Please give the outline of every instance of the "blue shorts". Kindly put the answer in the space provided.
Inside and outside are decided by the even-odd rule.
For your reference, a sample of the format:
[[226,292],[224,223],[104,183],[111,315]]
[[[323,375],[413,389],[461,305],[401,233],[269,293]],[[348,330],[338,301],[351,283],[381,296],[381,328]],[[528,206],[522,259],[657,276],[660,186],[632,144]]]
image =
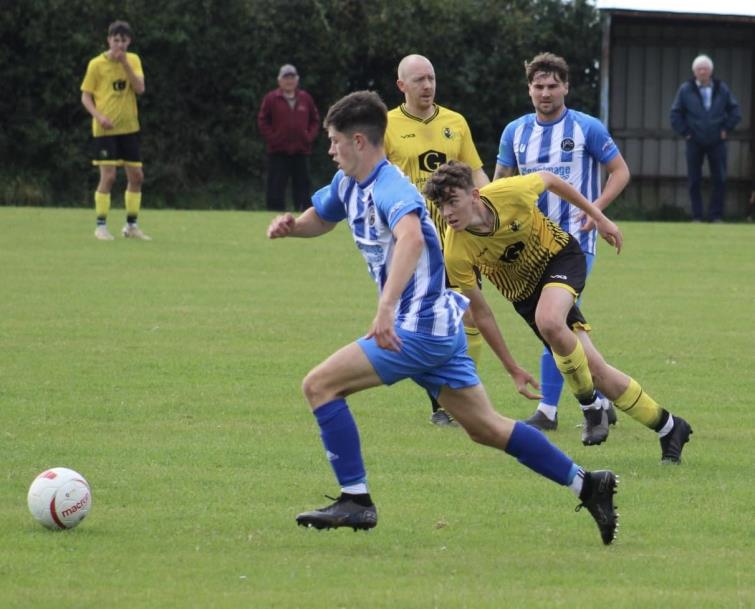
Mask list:
[[381,380],[388,386],[406,378],[410,378],[436,398],[442,386],[447,385],[453,389],[475,386],[480,383],[474,362],[467,353],[466,336],[461,324],[456,334],[448,337],[438,337],[407,331],[397,327],[396,331],[402,342],[402,347],[400,352],[380,348],[374,338],[361,338],[356,341],[363,350]]

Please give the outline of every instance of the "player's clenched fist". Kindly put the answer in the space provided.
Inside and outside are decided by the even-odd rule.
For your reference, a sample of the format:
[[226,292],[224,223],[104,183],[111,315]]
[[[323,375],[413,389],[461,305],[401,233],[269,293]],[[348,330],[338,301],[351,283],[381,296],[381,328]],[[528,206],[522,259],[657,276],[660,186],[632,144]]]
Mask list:
[[291,213],[287,213],[275,217],[271,222],[267,230],[267,237],[271,239],[286,237],[290,235],[294,228],[296,221],[294,217]]

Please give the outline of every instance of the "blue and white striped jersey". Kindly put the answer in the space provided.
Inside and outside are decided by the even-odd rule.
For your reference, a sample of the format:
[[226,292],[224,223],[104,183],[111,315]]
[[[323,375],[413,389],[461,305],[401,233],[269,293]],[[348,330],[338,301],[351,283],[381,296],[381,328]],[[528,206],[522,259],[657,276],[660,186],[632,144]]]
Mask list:
[[[546,123],[538,122],[535,113],[525,115],[509,123],[504,129],[500,141],[497,163],[506,167],[516,167],[522,175],[538,171],[550,171],[568,182],[593,203],[601,194],[600,165],[607,163],[619,154],[618,149],[603,124],[592,116],[568,108],[559,119]],[[538,205],[541,211],[564,230],[572,234],[579,242],[584,252],[594,254],[596,243],[596,231],[581,232],[579,218],[582,211],[546,190],[539,198]]]
[[420,218],[425,244],[414,273],[401,296],[396,308],[396,325],[406,330],[428,335],[446,337],[456,333],[468,303],[465,297],[446,288],[443,256],[438,235],[427,213],[424,200],[415,187],[397,167],[383,159],[375,168],[367,179],[360,183],[338,170],[330,185],[319,190],[311,197],[316,211],[324,221],[333,222],[347,220],[355,242],[366,262],[371,275],[381,292],[387,279],[396,242],[392,230],[400,219],[409,213],[417,213]]

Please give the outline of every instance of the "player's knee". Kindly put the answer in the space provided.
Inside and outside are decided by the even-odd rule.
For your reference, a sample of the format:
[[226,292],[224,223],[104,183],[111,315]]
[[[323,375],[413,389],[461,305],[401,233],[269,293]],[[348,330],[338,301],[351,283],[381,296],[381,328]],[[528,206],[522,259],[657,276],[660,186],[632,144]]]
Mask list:
[[314,407],[328,401],[328,386],[324,375],[316,367],[306,375],[302,382],[302,391],[309,404]]
[[311,371],[303,378],[301,386],[302,392],[308,402],[312,403],[312,398],[316,395],[317,391],[317,381],[313,372],[315,371]]
[[131,191],[136,192],[140,191],[144,180],[144,176],[143,172],[141,168],[136,168],[129,170],[127,176],[128,184]]
[[548,343],[551,344],[553,340],[557,338],[564,330],[568,331],[568,327],[564,324],[562,320],[551,315],[545,314],[536,314],[535,322],[539,332]]
[[101,192],[110,192],[115,182],[116,178],[116,173],[115,168],[109,168],[106,170],[101,171],[99,184],[98,189]]

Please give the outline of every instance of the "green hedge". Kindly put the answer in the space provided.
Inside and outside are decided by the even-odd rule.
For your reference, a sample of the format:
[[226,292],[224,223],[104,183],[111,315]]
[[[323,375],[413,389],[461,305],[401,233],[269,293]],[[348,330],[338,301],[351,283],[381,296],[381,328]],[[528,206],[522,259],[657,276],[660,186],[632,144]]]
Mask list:
[[[593,113],[597,112],[600,31],[596,9],[586,0],[471,0],[467,1],[419,0],[364,1],[360,0],[163,0],[157,3],[140,0],[20,0],[3,4],[0,14],[0,80],[7,90],[0,98],[0,153],[5,162],[0,170],[0,203],[22,205],[89,205],[97,176],[88,159],[89,118],[80,103],[80,85],[89,59],[106,48],[106,26],[115,19],[128,19],[136,33],[131,49],[142,57],[148,91],[140,100],[146,184],[150,206],[253,208],[261,203],[265,152],[256,127],[256,115],[261,97],[276,85],[277,67],[289,61],[299,68],[302,86],[311,92],[322,112],[344,93],[365,87],[379,91],[390,107],[402,101],[395,85],[395,69],[400,58],[415,51],[432,59],[438,79],[438,102],[463,113],[468,119],[488,172],[492,174],[500,131],[506,122],[531,109],[523,73],[523,61],[546,49],[567,57],[573,70],[569,105]],[[316,179],[323,180],[332,172],[325,138],[319,139],[311,162]]]

